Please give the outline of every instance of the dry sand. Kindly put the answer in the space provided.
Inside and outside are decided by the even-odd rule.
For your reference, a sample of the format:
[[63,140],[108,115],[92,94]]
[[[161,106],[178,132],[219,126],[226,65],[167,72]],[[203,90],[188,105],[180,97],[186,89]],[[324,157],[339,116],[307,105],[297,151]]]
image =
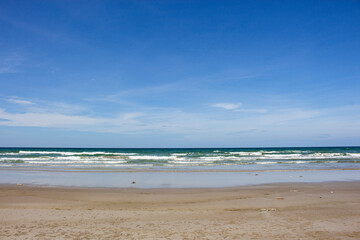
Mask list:
[[0,239],[360,239],[360,182],[348,182],[346,183],[285,184],[278,184],[220,189],[153,189],[149,190],[131,189],[59,188],[4,185],[0,187]]

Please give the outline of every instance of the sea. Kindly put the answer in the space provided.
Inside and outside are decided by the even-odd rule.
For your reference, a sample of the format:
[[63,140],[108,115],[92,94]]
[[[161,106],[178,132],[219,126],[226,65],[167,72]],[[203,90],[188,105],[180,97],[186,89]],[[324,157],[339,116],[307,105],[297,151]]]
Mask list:
[[0,148],[0,167],[42,168],[85,169],[172,169],[201,170],[250,170],[285,169],[331,168],[356,168],[360,167],[360,147],[323,147],[319,148],[195,148],[151,149],[133,148],[129,149],[123,148]]
[[[116,187],[142,187],[146,188],[159,187],[220,187],[274,182],[299,181],[319,181],[360,180],[360,147],[301,147],[297,148],[0,148],[0,184],[17,183],[23,184],[75,186]],[[295,178],[294,172],[300,177]],[[257,176],[256,178],[248,176]]]

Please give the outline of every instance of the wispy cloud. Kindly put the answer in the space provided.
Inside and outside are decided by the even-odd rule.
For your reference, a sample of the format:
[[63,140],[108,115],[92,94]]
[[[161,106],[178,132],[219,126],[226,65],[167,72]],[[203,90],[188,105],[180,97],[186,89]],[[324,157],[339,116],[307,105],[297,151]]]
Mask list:
[[88,98],[84,100],[95,101],[101,101],[108,102],[117,103],[121,105],[134,106],[141,106],[134,102],[127,100],[138,96],[144,97],[145,96],[153,97],[154,95],[161,94],[166,94],[176,92],[187,92],[191,89],[193,91],[203,89],[204,85],[209,84],[215,84],[234,81],[245,80],[257,77],[258,75],[253,74],[246,72],[242,72],[238,70],[222,72],[206,76],[196,77],[190,77],[174,81],[156,84],[157,85],[152,85],[139,87],[124,89],[121,91],[110,94],[104,96]]
[[[348,118],[338,117],[343,115],[360,116],[353,113],[359,110],[360,106],[347,106],[339,108],[325,109],[280,109],[269,111],[265,114],[237,114],[236,111],[241,110],[241,106],[222,106],[223,109],[230,109],[228,117],[214,112],[185,112],[179,109],[169,108],[150,108],[139,111],[118,112],[109,117],[101,117],[91,114],[91,110],[78,109],[66,103],[55,103],[59,106],[64,105],[72,111],[65,111],[60,108],[49,108],[53,103],[45,104],[38,100],[35,104],[24,104],[26,111],[21,113],[11,112],[5,109],[0,109],[0,125],[5,126],[44,127],[61,128],[80,131],[137,134],[155,133],[160,134],[176,134],[186,137],[199,138],[209,136],[228,136],[272,134],[272,138],[281,135],[289,137],[297,135],[302,136],[306,135],[316,137],[322,134],[329,134],[333,136],[344,134],[354,135],[356,131],[360,131],[360,124]],[[18,97],[17,101],[28,101]]]
[[35,112],[17,113],[11,113],[7,112],[3,109],[0,109],[0,118],[3,121],[0,121],[0,125],[11,126],[36,127],[45,127],[64,128],[68,129],[81,131],[104,132],[128,132],[135,129],[129,128],[129,124],[130,125],[136,126],[136,120],[133,119],[138,115],[134,113],[130,113],[122,114],[116,117],[112,118],[100,118],[83,115],[75,115],[56,113]]
[[221,108],[227,110],[234,110],[240,108],[242,105],[242,103],[218,103],[211,105],[214,107]]
[[16,97],[11,97],[8,99],[6,99],[8,102],[21,105],[34,105],[35,103],[28,100],[21,99]]
[[237,103],[220,103],[212,104],[213,107],[220,108],[225,110],[229,110],[237,112],[254,113],[265,113],[269,111],[266,109],[261,109],[245,108],[241,107],[243,106],[243,104],[239,102]]
[[22,111],[26,110],[24,111],[31,113],[52,113],[71,114],[75,114],[75,115],[84,113],[88,113],[91,111],[88,107],[76,104],[71,104],[63,102],[58,102],[46,101],[41,99],[31,98],[25,98],[17,96],[11,96],[9,97],[4,97],[0,99],[14,105],[21,107]]

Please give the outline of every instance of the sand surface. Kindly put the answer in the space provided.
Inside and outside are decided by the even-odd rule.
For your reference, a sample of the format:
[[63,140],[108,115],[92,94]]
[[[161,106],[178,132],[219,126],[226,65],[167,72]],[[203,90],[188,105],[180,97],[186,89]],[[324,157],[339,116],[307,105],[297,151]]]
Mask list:
[[344,182],[342,183],[278,184],[216,189],[106,189],[84,188],[60,188],[0,185],[0,239],[360,239],[360,182]]

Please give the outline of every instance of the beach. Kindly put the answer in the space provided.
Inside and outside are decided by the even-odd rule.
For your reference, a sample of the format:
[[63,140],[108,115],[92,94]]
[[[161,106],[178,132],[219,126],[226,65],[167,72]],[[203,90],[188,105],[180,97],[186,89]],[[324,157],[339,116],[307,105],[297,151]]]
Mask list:
[[55,149],[43,148],[0,148],[0,239],[360,239],[360,147],[327,147],[320,148],[178,149],[100,149],[62,148]]
[[7,239],[360,239],[360,182],[348,182],[294,183],[266,184],[226,188],[189,188],[185,189],[163,188],[159,189],[52,187],[10,184],[0,185],[0,239]]

